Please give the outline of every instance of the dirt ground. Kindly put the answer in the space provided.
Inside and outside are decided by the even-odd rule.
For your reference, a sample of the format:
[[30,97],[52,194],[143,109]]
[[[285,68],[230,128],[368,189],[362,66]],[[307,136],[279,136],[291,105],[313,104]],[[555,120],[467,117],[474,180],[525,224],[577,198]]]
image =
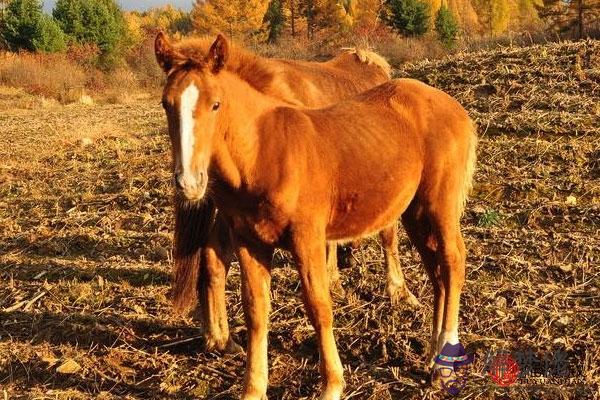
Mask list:
[[[205,353],[197,324],[192,319],[173,316],[168,299],[171,229],[169,150],[163,113],[157,97],[140,98],[127,104],[60,105],[8,88],[0,88],[0,393],[4,399],[154,399],[163,398],[238,399],[245,357]],[[600,399],[600,42],[585,42],[459,55],[447,60],[406,66],[397,75],[418,77],[455,95],[466,106],[480,125],[479,161],[474,192],[468,204],[463,226],[468,252],[467,278],[461,307],[461,340],[476,357],[466,386],[457,398],[474,399]],[[401,231],[401,259],[410,287],[422,304],[422,308],[392,307],[386,297],[382,254],[377,240],[366,241],[356,256],[361,267],[341,272],[347,296],[335,298],[335,332],[345,369],[346,399],[431,399],[447,397],[444,392],[429,386],[424,354],[430,331],[432,292],[416,253]],[[270,399],[316,399],[319,386],[315,337],[302,307],[297,273],[284,254],[279,254],[273,275],[270,344]],[[532,368],[509,387],[496,386],[486,371],[486,363],[498,352],[529,354]],[[230,321],[235,336],[245,344],[238,266],[233,267],[228,285]]]

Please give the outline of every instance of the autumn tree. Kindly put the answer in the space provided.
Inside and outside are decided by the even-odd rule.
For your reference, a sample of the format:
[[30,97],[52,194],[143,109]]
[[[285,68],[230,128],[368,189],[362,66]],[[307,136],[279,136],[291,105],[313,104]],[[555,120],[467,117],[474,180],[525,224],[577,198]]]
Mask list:
[[356,0],[356,4],[354,7],[354,19],[353,23],[356,29],[374,30],[380,22],[379,17],[382,6],[382,0]]
[[538,10],[542,5],[542,0],[472,0],[485,32],[493,36],[502,34],[509,30],[518,30],[531,29],[532,26],[539,24]]
[[570,34],[578,38],[583,38],[587,33],[587,26],[600,24],[600,0],[573,0],[567,3],[561,0],[543,0],[544,5],[540,12],[542,19],[553,29],[564,34]]
[[190,33],[192,29],[190,14],[171,5],[165,5],[167,6],[152,8],[144,12],[136,11],[125,12],[123,16],[126,24],[128,38],[129,42],[133,45],[137,44],[144,40],[149,35],[153,35],[157,29],[165,31],[172,35],[182,35]]
[[222,32],[233,38],[245,39],[254,36],[259,35],[263,24],[263,19],[268,7],[269,1],[265,0],[196,0],[192,12],[191,17],[193,26],[196,31],[203,34]]
[[342,29],[349,29],[355,32],[361,32],[365,33],[370,31],[374,31],[380,23],[379,16],[382,5],[382,0],[341,0],[338,4],[338,18]]
[[334,27],[339,27],[340,19],[340,8],[343,6],[336,0],[301,0],[299,3],[299,10],[301,14],[305,19],[306,23],[306,33],[308,39],[314,39],[318,31]]

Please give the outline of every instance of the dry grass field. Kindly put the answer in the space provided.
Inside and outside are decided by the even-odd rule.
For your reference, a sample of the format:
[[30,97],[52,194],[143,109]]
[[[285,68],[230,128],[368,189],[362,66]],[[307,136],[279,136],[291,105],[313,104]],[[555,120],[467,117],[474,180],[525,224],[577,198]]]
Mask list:
[[[0,115],[0,398],[9,399],[236,399],[241,390],[244,356],[206,354],[195,321],[173,315],[168,301],[171,231],[169,153],[163,113],[157,97],[137,98],[126,104],[61,105],[8,88],[0,88]],[[461,340],[476,357],[467,385],[458,398],[476,399],[598,399],[600,394],[600,42],[591,41],[461,54],[445,60],[404,66],[397,75],[417,77],[453,94],[468,108],[480,125],[479,161],[474,191],[463,219],[468,253],[467,277],[461,311]],[[401,231],[401,259],[410,287],[424,306],[418,308],[392,307],[386,297],[382,254],[376,240],[366,241],[356,256],[361,267],[341,272],[346,297],[335,299],[335,332],[345,371],[347,399],[433,399],[448,396],[429,385],[424,359],[431,321],[431,290],[416,252]],[[298,275],[285,254],[279,254],[273,274],[270,344],[270,399],[315,399],[319,388],[315,339],[301,303]],[[507,388],[496,386],[484,370],[487,355],[497,351],[531,351],[538,362],[526,376]],[[228,284],[228,301],[233,334],[243,343],[246,339],[239,293],[239,269],[234,265]],[[563,376],[548,375],[543,361],[564,353]]]

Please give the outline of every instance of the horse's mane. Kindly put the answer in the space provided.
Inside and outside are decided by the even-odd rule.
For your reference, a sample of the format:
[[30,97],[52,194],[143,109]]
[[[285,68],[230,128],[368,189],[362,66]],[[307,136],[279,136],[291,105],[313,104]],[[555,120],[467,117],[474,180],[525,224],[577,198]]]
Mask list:
[[[264,87],[270,83],[277,72],[277,67],[272,60],[258,56],[242,48],[236,44],[230,42],[229,47],[229,54],[225,69],[235,74],[242,79],[261,92]],[[185,38],[175,44],[175,48],[180,52],[188,56],[200,59],[205,57],[214,41],[214,36],[202,36]]]
[[347,53],[356,55],[359,61],[368,65],[374,64],[378,67],[391,79],[391,75],[392,69],[389,63],[384,57],[373,51],[365,48],[354,47],[352,48],[343,48]]
[[[230,43],[229,56],[225,69],[235,74],[259,91],[263,91],[281,70],[281,60],[262,57],[251,52],[234,43]],[[353,56],[353,60],[359,64],[374,65],[380,69],[389,80],[391,73],[391,68],[388,62],[380,55],[367,49],[359,48],[343,48],[344,53],[324,63],[336,68],[343,69],[348,68],[348,56]],[[175,45],[176,49],[185,55],[201,59],[205,57],[214,41],[214,36],[201,36],[184,38]],[[287,63],[295,63],[289,60],[283,60]],[[298,61],[298,63],[310,63],[312,62]]]

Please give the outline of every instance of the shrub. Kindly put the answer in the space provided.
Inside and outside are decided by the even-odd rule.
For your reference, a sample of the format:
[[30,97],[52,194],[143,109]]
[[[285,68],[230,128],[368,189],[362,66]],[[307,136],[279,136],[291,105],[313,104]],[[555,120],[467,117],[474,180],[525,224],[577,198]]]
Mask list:
[[156,58],[154,50],[154,35],[147,35],[141,43],[130,49],[130,50],[127,56],[127,63],[135,75],[141,86],[152,89],[163,86],[165,82],[164,73],[156,61]]
[[435,28],[437,33],[440,40],[447,48],[451,48],[455,46],[458,36],[459,30],[459,26],[457,21],[455,17],[451,11],[446,5],[442,5],[438,11],[435,21]]
[[64,103],[77,100],[83,93],[86,79],[85,72],[82,68],[69,61],[64,54],[33,54],[23,53],[21,54],[7,54],[0,57],[0,84],[12,87],[21,87],[30,93],[56,99]]
[[372,45],[377,52],[388,60],[388,61],[395,69],[407,62],[414,62],[418,60],[442,58],[446,53],[440,42],[433,37],[429,36],[419,37],[401,37],[394,35],[390,37],[386,37],[373,41]]
[[399,33],[408,36],[419,36],[423,35],[428,31],[430,23],[430,8],[428,3],[420,0],[387,0],[382,10],[382,19],[393,29]]
[[22,50],[52,52],[63,51],[66,47],[63,32],[53,19],[43,13],[42,8],[42,3],[38,0],[13,0],[9,4],[5,11],[5,16],[2,23],[2,29],[0,34],[10,49],[14,51]]

